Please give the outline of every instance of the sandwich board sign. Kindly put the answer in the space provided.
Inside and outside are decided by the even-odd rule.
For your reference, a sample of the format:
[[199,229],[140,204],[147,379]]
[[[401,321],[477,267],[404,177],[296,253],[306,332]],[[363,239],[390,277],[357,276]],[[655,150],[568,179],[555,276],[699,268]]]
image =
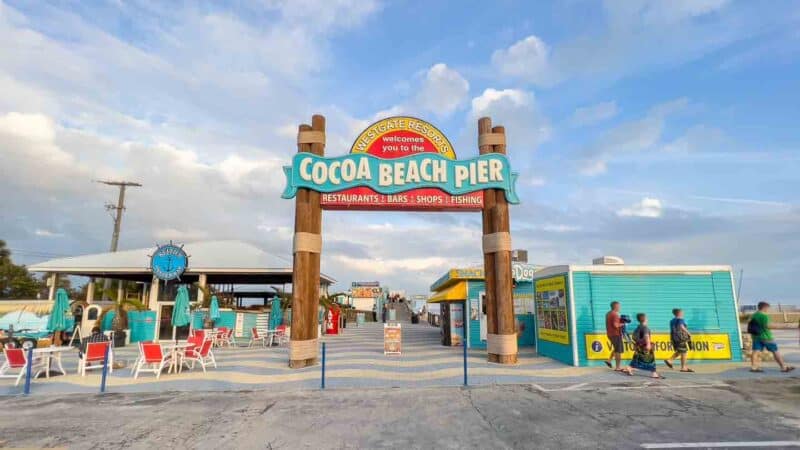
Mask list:
[[402,347],[402,339],[401,324],[396,322],[392,322],[384,324],[384,355],[400,355]]

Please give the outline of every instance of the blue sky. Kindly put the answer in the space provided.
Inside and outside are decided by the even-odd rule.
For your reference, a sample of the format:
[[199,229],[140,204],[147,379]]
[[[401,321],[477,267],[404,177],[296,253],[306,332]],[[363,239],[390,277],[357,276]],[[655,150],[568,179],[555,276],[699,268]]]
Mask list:
[[[522,174],[520,194],[524,203],[511,211],[515,246],[529,249],[533,263],[588,263],[594,256],[613,254],[639,264],[729,264],[744,271],[742,300],[800,303],[793,281],[800,266],[800,134],[797,129],[800,96],[800,8],[797,3],[708,0],[596,2],[592,1],[534,2],[298,1],[269,0],[258,2],[194,2],[171,6],[146,2],[0,2],[0,162],[5,171],[0,183],[0,234],[23,262],[32,263],[49,256],[105,251],[112,225],[101,205],[114,199],[114,193],[89,181],[94,178],[130,178],[145,185],[130,194],[120,246],[130,249],[166,240],[244,239],[279,254],[289,255],[293,204],[278,198],[283,182],[279,168],[291,158],[296,125],[321,112],[328,119],[328,155],[345,153],[361,128],[380,116],[405,113],[425,118],[445,131],[462,157],[476,154],[476,118],[486,115],[507,128],[511,161]],[[336,213],[325,213],[323,270],[343,281],[378,278],[393,287],[420,293],[448,267],[480,263],[479,216],[470,214]]]

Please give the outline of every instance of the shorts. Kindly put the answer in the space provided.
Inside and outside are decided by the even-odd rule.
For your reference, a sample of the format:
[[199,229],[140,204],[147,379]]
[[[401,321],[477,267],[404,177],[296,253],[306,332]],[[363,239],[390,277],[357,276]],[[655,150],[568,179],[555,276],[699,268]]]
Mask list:
[[679,354],[684,354],[688,353],[688,341],[683,342],[679,342],[674,340],[672,340],[672,345],[675,352]]
[[622,336],[607,336],[611,343],[613,353],[620,353],[620,354],[624,353],[624,348],[623,343]]
[[765,349],[768,351],[773,353],[778,351],[778,345],[773,341],[769,341],[753,340],[752,347],[752,351],[762,351]]

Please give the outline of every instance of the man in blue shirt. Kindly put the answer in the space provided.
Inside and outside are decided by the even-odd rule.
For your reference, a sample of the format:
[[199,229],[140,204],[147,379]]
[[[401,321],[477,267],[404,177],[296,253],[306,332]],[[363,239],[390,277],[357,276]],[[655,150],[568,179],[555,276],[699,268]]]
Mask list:
[[673,355],[663,362],[671,369],[674,367],[672,363],[676,358],[680,357],[681,365],[680,372],[694,372],[692,369],[687,367],[687,355],[689,348],[689,344],[691,337],[681,309],[677,308],[672,311],[674,316],[670,323],[670,334],[672,345],[675,351]]

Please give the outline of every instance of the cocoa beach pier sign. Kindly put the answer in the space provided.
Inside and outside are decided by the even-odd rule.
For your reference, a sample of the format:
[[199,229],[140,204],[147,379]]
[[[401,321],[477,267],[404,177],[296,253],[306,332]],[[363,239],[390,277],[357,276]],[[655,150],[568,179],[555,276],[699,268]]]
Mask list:
[[517,204],[519,200],[515,191],[516,173],[512,172],[507,157],[501,153],[486,154],[466,160],[456,160],[454,151],[446,137],[433,126],[421,120],[408,117],[392,117],[377,122],[366,129],[356,140],[349,154],[337,157],[323,157],[308,153],[298,153],[293,157],[292,165],[283,167],[288,182],[282,198],[294,198],[299,187],[321,192],[321,206],[325,209],[351,209],[478,210],[483,207],[483,189],[501,189],[508,203]]
[[514,313],[509,206],[520,202],[515,187],[518,175],[512,170],[506,155],[506,129],[485,117],[478,119],[477,153],[472,158],[459,160],[452,145],[444,134],[428,122],[408,116],[389,117],[371,124],[358,136],[347,155],[326,156],[326,121],[322,115],[313,115],[311,123],[298,125],[297,152],[284,170],[287,182],[281,197],[295,200],[295,218],[293,242],[292,308],[289,350],[289,366],[293,368],[307,367],[318,363],[319,349],[318,318],[319,305],[323,210],[473,211],[481,213],[485,282],[487,361],[514,365],[518,359],[517,337]]

